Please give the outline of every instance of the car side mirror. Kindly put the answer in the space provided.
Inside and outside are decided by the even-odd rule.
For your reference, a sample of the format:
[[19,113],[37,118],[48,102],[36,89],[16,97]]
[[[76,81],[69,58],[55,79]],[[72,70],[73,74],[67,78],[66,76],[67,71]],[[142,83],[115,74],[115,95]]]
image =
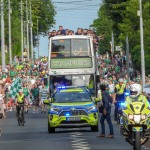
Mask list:
[[101,100],[98,98],[94,98],[95,102],[99,102]]
[[51,99],[46,100],[42,101],[45,103],[43,104],[49,105],[51,103]]

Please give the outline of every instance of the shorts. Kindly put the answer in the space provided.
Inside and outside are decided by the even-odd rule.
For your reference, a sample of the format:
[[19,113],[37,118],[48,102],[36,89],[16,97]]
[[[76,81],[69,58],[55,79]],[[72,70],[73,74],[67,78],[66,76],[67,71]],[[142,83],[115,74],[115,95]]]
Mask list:
[[38,98],[34,98],[33,103],[32,102],[33,106],[39,106],[39,99]]

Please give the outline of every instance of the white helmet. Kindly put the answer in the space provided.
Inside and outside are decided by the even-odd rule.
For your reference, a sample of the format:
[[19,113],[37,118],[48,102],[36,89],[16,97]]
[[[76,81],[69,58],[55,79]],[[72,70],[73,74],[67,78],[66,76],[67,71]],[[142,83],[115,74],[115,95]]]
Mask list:
[[124,82],[123,78],[119,78],[118,82],[119,81],[120,82]]
[[130,85],[130,97],[135,98],[141,94],[142,90],[142,86],[139,84],[133,83],[135,84]]

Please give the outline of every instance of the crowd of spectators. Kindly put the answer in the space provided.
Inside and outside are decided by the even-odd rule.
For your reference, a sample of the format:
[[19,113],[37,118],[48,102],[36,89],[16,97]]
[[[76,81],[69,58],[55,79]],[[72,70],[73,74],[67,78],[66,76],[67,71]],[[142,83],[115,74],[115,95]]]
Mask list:
[[[23,94],[27,94],[26,97],[26,109],[28,109],[28,107],[32,102],[31,95],[31,91],[36,88],[42,86],[42,84],[47,85],[47,67],[48,69],[47,57],[43,57],[42,59],[36,59],[33,63],[31,60],[27,61],[22,61],[20,57],[15,56],[13,62],[13,64],[10,64],[6,66],[5,71],[2,72],[2,67],[0,67],[0,106],[3,105],[3,107],[5,110],[6,111],[12,111],[14,107],[15,109],[14,102],[15,101],[10,94],[10,89],[12,84],[15,80],[17,78],[21,78],[23,91],[26,91],[23,89],[29,89]],[[4,115],[5,118],[5,112],[3,115]]]

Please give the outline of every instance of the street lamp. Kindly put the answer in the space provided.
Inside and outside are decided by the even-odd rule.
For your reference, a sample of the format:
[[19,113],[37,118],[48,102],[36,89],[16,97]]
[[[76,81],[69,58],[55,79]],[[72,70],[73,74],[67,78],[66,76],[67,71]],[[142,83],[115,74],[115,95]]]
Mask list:
[[1,54],[2,60],[2,70],[4,73],[5,69],[5,41],[4,28],[4,4],[3,0],[1,0],[1,50],[2,56]]
[[139,14],[140,18],[140,34],[141,48],[141,66],[142,80],[142,85],[144,89],[145,83],[145,62],[144,51],[144,47],[143,32],[143,24],[142,9],[142,0],[139,0],[139,6],[140,10]]

